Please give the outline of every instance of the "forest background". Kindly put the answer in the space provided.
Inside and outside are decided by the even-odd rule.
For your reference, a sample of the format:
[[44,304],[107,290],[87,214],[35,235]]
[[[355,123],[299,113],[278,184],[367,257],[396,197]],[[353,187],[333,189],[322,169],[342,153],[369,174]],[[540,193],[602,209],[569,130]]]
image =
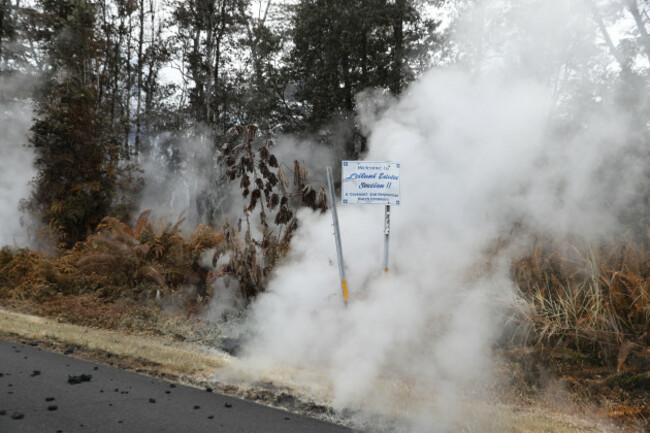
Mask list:
[[[22,227],[3,234],[0,256],[0,299],[3,306],[53,316],[76,323],[157,332],[169,304],[186,317],[200,316],[215,297],[226,298],[242,309],[266,288],[276,265],[284,261],[300,223],[297,217],[300,207],[324,213],[328,207],[321,170],[324,163],[365,157],[369,134],[360,117],[370,109],[377,116],[428,70],[460,64],[469,69],[481,67],[454,44],[454,20],[474,2],[457,0],[310,0],[288,1],[218,0],[36,0],[0,0],[0,101],[3,118],[2,181],[10,183],[5,215],[17,218],[16,190],[21,192]],[[584,64],[576,65],[569,59],[558,67],[557,104],[564,116],[561,133],[568,134],[590,125],[580,114],[611,98],[636,114],[626,128],[644,175],[633,186],[635,199],[615,214],[620,227],[612,236],[586,240],[577,232],[560,237],[530,228],[525,220],[496,235],[475,271],[489,273],[504,250],[525,243],[508,265],[516,288],[516,302],[510,305],[498,346],[533,348],[549,359],[590,366],[616,373],[616,384],[634,392],[647,388],[650,333],[650,112],[648,105],[650,70],[649,3],[636,0],[587,0],[595,30],[595,50]],[[10,184],[19,175],[8,161],[21,145],[29,146],[34,176],[28,189]],[[29,124],[28,143],[11,128]],[[474,52],[475,59],[491,55]]]

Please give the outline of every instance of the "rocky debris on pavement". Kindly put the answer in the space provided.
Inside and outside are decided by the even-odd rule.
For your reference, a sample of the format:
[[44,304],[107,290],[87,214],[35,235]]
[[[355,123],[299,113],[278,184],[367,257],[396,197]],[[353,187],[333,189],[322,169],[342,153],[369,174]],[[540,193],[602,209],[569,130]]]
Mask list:
[[68,375],[68,383],[72,385],[75,384],[79,384],[83,382],[88,382],[92,379],[92,375],[90,374],[82,374],[80,375]]

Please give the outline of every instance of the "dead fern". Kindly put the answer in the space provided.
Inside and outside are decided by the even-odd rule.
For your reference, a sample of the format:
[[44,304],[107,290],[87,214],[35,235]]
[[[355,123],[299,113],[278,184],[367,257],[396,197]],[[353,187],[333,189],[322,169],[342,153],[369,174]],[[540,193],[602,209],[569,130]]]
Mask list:
[[[323,212],[327,210],[327,197],[324,188],[316,189],[308,183],[308,169],[297,161],[293,162],[293,182],[290,183],[287,175],[288,167],[282,167],[277,158],[271,151],[276,143],[270,139],[263,140],[256,137],[257,128],[253,125],[233,127],[228,133],[219,161],[224,167],[225,177],[231,182],[237,182],[242,191],[242,197],[245,201],[242,217],[236,227],[226,223],[223,229],[225,238],[225,246],[230,255],[228,261],[219,271],[221,275],[232,275],[238,281],[241,294],[248,300],[265,289],[272,270],[277,263],[288,251],[292,235],[298,225],[295,215],[297,208],[306,207]],[[223,254],[225,250],[221,249],[215,252],[213,263]],[[255,231],[250,225],[255,224]],[[254,236],[258,232],[262,234]]]

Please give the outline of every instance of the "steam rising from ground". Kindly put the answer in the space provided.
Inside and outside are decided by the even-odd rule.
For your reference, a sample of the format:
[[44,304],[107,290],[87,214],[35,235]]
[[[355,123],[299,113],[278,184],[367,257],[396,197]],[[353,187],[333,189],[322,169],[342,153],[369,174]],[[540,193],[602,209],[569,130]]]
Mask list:
[[[233,223],[243,216],[242,209],[247,201],[242,196],[242,191],[236,182],[229,183],[224,177],[223,167],[216,161],[221,153],[221,144],[207,128],[196,128],[186,137],[163,134],[151,137],[149,149],[141,158],[140,163],[146,183],[139,205],[141,211],[152,209],[155,215],[174,220],[182,213],[187,221],[186,226],[191,229],[197,224],[215,224],[226,219]],[[314,186],[325,186],[325,166],[335,164],[335,149],[288,136],[277,139],[281,145],[271,147],[271,151],[276,157],[287,173],[293,171],[293,161],[297,160],[307,168]]]
[[[558,234],[576,232],[591,240],[616,231],[617,211],[632,200],[641,166],[635,162],[632,108],[618,104],[598,83],[610,66],[605,63],[596,77],[583,74],[598,61],[608,61],[597,44],[596,31],[582,2],[524,1],[509,7],[498,1],[486,1],[469,15],[457,37],[461,64],[429,71],[379,118],[372,113],[385,102],[366,96],[360,118],[371,132],[368,159],[401,162],[402,204],[392,210],[391,274],[382,274],[383,206],[340,206],[339,211],[351,302],[346,310],[342,304],[330,214],[320,215],[304,210],[299,215],[301,223],[286,264],[276,270],[268,291],[254,303],[250,321],[252,339],[247,346],[248,362],[256,366],[288,366],[326,371],[334,405],[338,409],[364,409],[382,413],[396,409],[413,431],[448,431],[460,415],[455,399],[462,392],[490,378],[490,346],[499,333],[497,300],[506,301],[513,295],[506,257],[488,277],[478,275],[488,243],[520,222],[536,230]],[[387,382],[398,380],[406,394],[393,392]],[[583,106],[570,99],[587,96]],[[580,94],[578,86],[591,89]]]
[[[20,201],[28,197],[30,189],[28,184],[35,174],[33,166],[33,152],[27,146],[29,129],[31,125],[32,111],[28,104],[21,102],[0,102],[0,222],[0,247],[4,245],[26,247],[30,242],[25,228],[21,226],[21,217],[26,218],[19,210]],[[0,83],[0,92],[9,91],[10,86]]]

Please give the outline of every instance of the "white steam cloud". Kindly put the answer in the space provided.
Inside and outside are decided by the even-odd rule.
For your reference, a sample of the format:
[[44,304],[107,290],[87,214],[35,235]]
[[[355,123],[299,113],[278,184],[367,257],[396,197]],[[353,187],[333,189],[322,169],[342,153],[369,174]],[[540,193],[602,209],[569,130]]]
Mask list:
[[[33,167],[33,151],[27,147],[29,130],[32,118],[32,109],[27,103],[19,101],[0,103],[0,222],[0,246],[25,247],[31,244],[27,229],[21,222],[21,218],[29,218],[24,214],[19,211],[20,201],[29,197],[30,191],[29,183],[36,173]],[[5,92],[5,83],[0,83],[0,92]]]
[[[211,133],[207,130],[195,130],[187,137],[170,134],[162,134],[148,138],[149,149],[141,155],[140,165],[146,182],[139,205],[141,211],[151,209],[156,216],[175,221],[183,212],[190,228],[202,221],[200,205],[201,199],[215,198],[222,201],[228,198],[216,190],[209,197],[205,194],[211,191],[210,180],[218,176],[215,155],[216,150]],[[213,207],[221,208],[220,202],[213,203]]]
[[[165,134],[149,137],[149,147],[139,161],[146,183],[139,202],[139,212],[151,209],[155,215],[170,220],[174,220],[183,213],[186,220],[185,226],[190,229],[197,224],[212,224],[227,219],[232,223],[243,217],[242,209],[249,200],[242,198],[242,191],[237,182],[229,182],[225,179],[223,166],[218,161],[223,143],[215,140],[214,135],[209,129],[198,127],[187,136]],[[275,143],[281,143],[270,148],[285,171],[289,173],[293,171],[293,162],[297,161],[308,169],[309,179],[315,187],[326,186],[325,166],[336,164],[337,150],[327,146],[316,144],[309,140],[300,140],[290,136],[284,136],[277,139]]]
[[[496,299],[508,300],[513,290],[506,263],[488,277],[478,277],[477,267],[488,244],[519,221],[536,230],[558,234],[573,232],[594,239],[617,231],[617,211],[632,200],[641,169],[634,156],[633,111],[603,89],[610,60],[597,43],[597,32],[583,3],[556,0],[518,2],[484,1],[457,30],[457,42],[461,64],[429,71],[380,117],[375,109],[385,103],[366,94],[364,101],[370,110],[359,114],[371,133],[367,159],[401,162],[402,201],[392,212],[391,273],[383,275],[383,206],[339,206],[339,215],[350,290],[350,305],[346,310],[342,304],[330,214],[320,215],[304,209],[299,215],[301,222],[286,264],[277,268],[267,291],[253,305],[249,323],[252,336],[246,348],[246,361],[255,366],[285,366],[326,372],[325,384],[337,409],[361,409],[382,413],[396,410],[408,419],[407,427],[415,431],[449,431],[460,416],[455,400],[465,390],[491,377],[491,345],[499,332]],[[394,379],[401,383],[402,393],[389,385]],[[576,97],[594,94],[579,106]]]

